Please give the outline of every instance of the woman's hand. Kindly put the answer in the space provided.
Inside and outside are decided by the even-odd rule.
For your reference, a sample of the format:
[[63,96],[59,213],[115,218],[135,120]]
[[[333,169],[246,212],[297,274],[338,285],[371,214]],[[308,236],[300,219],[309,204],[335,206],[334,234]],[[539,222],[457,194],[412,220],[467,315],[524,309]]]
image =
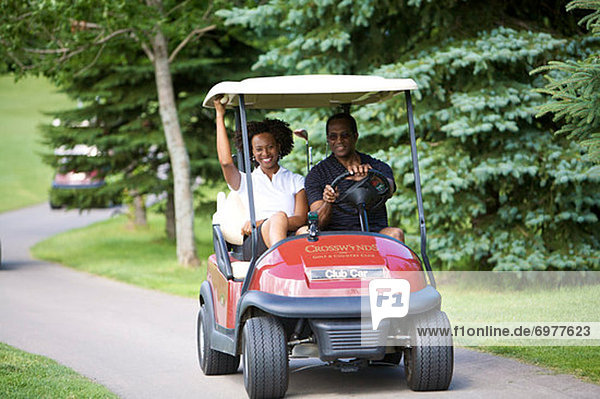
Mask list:
[[247,220],[242,228],[241,232],[243,236],[247,236],[251,235],[252,231],[251,222],[249,219],[248,222]]
[[225,115],[226,107],[221,101],[224,97],[220,95],[213,100],[213,104],[216,111],[216,116],[220,117]]
[[[248,222],[247,220],[241,230],[242,234],[242,235],[247,236],[251,235],[252,231],[251,222],[249,219]],[[257,227],[261,225],[266,219],[264,219],[256,222],[256,225]]]

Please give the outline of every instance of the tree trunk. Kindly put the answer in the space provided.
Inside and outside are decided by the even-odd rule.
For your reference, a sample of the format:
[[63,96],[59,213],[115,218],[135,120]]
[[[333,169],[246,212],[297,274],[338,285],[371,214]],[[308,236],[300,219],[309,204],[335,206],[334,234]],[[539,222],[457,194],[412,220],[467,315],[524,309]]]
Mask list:
[[[156,31],[152,39],[152,44],[154,56],[154,67],[159,103],[159,109],[170,157],[174,183],[175,214],[176,224],[176,239],[177,255],[179,263],[185,266],[197,266],[199,263],[196,250],[193,226],[194,220],[193,203],[190,179],[190,163],[178,119],[168,58],[168,51],[166,39],[160,28],[156,26]],[[158,2],[151,2],[159,6]]]
[[147,226],[147,218],[146,209],[143,196],[142,196],[137,193],[133,195],[133,222],[136,227]]
[[166,208],[165,212],[166,218],[166,232],[167,236],[170,240],[174,240],[176,237],[176,227],[175,216],[174,197],[172,193],[168,193],[166,204]]

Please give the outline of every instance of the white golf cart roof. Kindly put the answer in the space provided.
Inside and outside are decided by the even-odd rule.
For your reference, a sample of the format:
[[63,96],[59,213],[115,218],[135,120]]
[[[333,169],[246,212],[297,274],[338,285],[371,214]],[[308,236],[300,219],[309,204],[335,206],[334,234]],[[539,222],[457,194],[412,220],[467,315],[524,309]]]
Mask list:
[[360,105],[382,101],[408,90],[418,89],[416,83],[411,79],[390,79],[377,76],[351,75],[296,75],[294,76],[285,76],[250,78],[238,82],[228,81],[219,83],[212,87],[203,102],[203,106],[212,108],[214,99],[219,96],[223,96],[228,106],[239,106],[239,94],[243,94],[245,107],[251,109],[306,108],[335,106],[345,104]]

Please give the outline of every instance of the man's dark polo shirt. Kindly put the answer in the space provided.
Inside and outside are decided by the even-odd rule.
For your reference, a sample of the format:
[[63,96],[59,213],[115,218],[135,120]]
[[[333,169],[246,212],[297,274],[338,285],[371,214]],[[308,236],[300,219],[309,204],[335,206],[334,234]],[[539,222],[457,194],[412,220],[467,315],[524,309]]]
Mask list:
[[[334,157],[333,153],[312,168],[306,177],[305,186],[309,207],[314,202],[323,198],[323,190],[327,184],[331,184],[336,177],[348,170]],[[360,220],[358,215],[350,215],[343,212],[333,206],[329,224],[322,230],[348,230],[353,231],[360,230]],[[378,232],[382,229],[388,226],[386,208],[383,206],[377,210],[368,212],[369,229],[374,232]],[[380,172],[393,181],[394,181],[393,173],[390,167],[385,163],[363,153],[357,152],[361,160],[361,164],[369,164],[374,169]],[[338,189],[339,193],[343,193],[355,181],[347,180],[342,180],[338,185]],[[341,205],[345,209],[355,211],[346,204]],[[392,189],[395,190],[395,183]]]

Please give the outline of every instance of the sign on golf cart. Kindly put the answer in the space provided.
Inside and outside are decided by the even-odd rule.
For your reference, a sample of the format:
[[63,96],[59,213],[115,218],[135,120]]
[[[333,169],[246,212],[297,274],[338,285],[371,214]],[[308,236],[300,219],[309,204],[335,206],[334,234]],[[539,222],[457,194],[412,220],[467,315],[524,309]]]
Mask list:
[[[247,79],[240,82],[222,82],[212,87],[204,101],[204,107],[212,107],[216,100],[235,110],[237,129],[242,132],[244,170],[251,171],[250,147],[246,122],[246,109],[275,109],[343,106],[344,110],[385,100],[404,93],[406,101],[421,239],[421,258],[405,244],[387,235],[370,232],[364,203],[360,203],[357,196],[346,196],[361,219],[362,231],[319,231],[317,217],[310,215],[309,234],[291,236],[275,244],[259,257],[255,244],[249,262],[238,259],[239,247],[227,239],[217,218],[212,225],[215,253],[208,258],[207,277],[200,288],[197,330],[198,356],[201,369],[206,375],[236,373],[241,359],[243,363],[244,386],[250,398],[283,397],[288,387],[290,360],[311,357],[346,371],[354,371],[381,362],[396,366],[403,360],[408,386],[414,390],[446,390],[451,382],[453,369],[452,337],[421,337],[416,333],[423,328],[450,328],[448,317],[440,310],[441,301],[426,252],[426,235],[410,91],[418,88],[413,80],[363,76],[307,75]],[[375,206],[384,206],[391,192],[387,179],[380,179],[382,186],[367,179],[364,190],[372,190]],[[252,237],[256,237],[256,216],[251,172],[245,174]],[[369,171],[368,179],[375,179],[378,172]],[[347,173],[337,177],[331,184],[347,177]],[[373,320],[363,318],[373,310]],[[370,304],[369,281],[373,286]],[[228,216],[238,213],[224,211]]]

